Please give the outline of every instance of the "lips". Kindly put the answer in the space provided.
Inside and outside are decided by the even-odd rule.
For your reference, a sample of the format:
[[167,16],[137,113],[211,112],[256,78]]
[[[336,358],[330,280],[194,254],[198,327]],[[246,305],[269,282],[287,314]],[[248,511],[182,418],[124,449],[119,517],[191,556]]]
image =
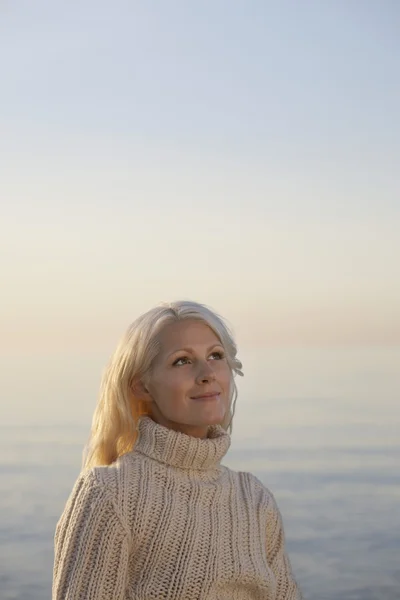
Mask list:
[[215,392],[209,392],[191,397],[193,399],[202,399],[213,398],[219,395],[221,393],[217,391],[213,391]]

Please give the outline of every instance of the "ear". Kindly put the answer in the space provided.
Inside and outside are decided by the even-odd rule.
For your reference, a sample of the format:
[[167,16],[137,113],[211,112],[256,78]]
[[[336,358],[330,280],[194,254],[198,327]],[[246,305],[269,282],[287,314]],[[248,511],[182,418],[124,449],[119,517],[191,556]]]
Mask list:
[[151,399],[149,391],[141,380],[134,380],[131,385],[131,388],[133,393],[135,397],[141,400],[147,400],[147,401]]

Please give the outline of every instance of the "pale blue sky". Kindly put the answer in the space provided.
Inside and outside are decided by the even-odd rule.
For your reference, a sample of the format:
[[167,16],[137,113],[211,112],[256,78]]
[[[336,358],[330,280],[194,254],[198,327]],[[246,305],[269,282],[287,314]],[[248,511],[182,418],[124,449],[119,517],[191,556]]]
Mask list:
[[133,318],[159,301],[185,297],[210,304],[230,320],[242,344],[392,344],[400,341],[400,186],[398,174],[400,156],[400,5],[393,1],[317,1],[91,2],[37,2],[2,2],[0,10],[0,64],[2,79],[0,102],[0,161],[2,302],[0,311],[1,345],[7,351],[110,347]]

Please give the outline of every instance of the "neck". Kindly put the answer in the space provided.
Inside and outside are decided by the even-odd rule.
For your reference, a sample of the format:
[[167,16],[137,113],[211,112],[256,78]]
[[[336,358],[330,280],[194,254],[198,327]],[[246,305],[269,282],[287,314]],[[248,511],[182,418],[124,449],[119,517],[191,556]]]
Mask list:
[[196,426],[183,424],[166,419],[164,416],[157,412],[154,415],[154,409],[151,417],[153,421],[162,426],[174,431],[185,434],[192,437],[203,439],[207,439],[208,437],[210,426]]
[[208,435],[204,438],[189,435],[185,432],[169,428],[145,415],[140,418],[138,424],[138,438],[134,449],[153,459],[173,467],[201,471],[214,471],[219,469],[220,462],[227,452],[231,444],[230,435],[219,425],[212,425],[208,427]]

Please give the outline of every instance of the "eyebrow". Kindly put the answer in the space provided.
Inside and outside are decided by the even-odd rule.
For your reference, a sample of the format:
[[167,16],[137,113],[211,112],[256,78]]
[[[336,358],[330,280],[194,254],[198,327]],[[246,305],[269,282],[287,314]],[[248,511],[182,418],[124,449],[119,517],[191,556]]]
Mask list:
[[[185,352],[193,354],[195,353],[194,349],[190,347],[186,347],[179,349],[175,350],[168,355],[168,358],[179,352]],[[220,342],[216,342],[218,343],[215,343],[208,348],[207,347],[207,352],[209,352],[209,351],[217,346],[223,347],[221,343]]]

